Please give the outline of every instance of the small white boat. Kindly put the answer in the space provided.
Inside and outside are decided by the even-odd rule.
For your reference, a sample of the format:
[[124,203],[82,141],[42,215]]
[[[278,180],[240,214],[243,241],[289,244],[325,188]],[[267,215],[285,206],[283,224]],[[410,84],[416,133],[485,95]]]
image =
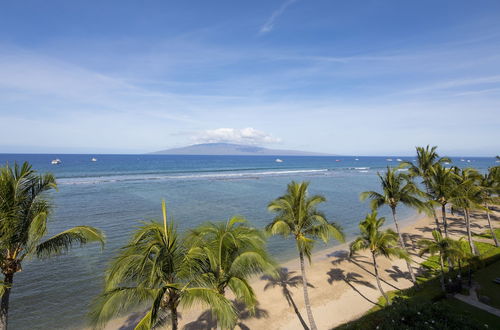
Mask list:
[[468,163],[472,162],[470,161],[472,160],[467,160]]
[[394,160],[391,158],[387,158],[386,161],[392,162]]
[[464,162],[465,160],[464,159],[460,159],[460,161]]
[[402,162],[403,160],[399,158],[397,160],[398,162]]
[[284,161],[278,158],[275,160],[275,162],[280,163],[282,163]]
[[356,157],[355,161],[359,161],[358,157],[357,159]]
[[91,160],[92,162],[96,162],[97,160],[97,159],[93,157]]
[[51,163],[51,164],[56,165],[61,164],[62,162],[61,160],[57,158],[57,159],[52,160]]

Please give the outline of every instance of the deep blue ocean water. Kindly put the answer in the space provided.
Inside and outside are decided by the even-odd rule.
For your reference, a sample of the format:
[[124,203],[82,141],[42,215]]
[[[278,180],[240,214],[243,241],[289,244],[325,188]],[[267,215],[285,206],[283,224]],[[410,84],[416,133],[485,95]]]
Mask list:
[[[58,180],[58,191],[50,194],[55,210],[49,226],[50,235],[76,225],[90,225],[102,229],[107,237],[107,243],[103,251],[97,246],[74,249],[69,254],[41,262],[36,260],[24,262],[22,273],[16,274],[11,298],[10,329],[75,329],[85,326],[88,304],[101,289],[103,272],[110,259],[126,241],[139,220],[161,218],[161,198],[166,200],[169,215],[173,216],[181,232],[205,221],[225,221],[234,215],[244,216],[253,226],[264,227],[274,216],[265,210],[269,201],[283,194],[289,181],[310,181],[310,192],[322,194],[328,199],[321,207],[329,219],[341,223],[349,239],[357,233],[357,224],[369,210],[368,203],[361,203],[358,196],[361,191],[378,189],[377,171],[383,171],[387,165],[396,166],[399,158],[412,161],[411,157],[376,157],[337,156],[333,157],[281,157],[282,163],[275,162],[276,157],[264,156],[180,156],[158,155],[44,155],[0,154],[0,164],[28,161],[40,172],[53,172]],[[272,237],[268,248],[277,259],[284,260],[295,257],[295,248],[292,242]],[[454,159],[454,164],[464,167],[469,166],[483,170],[495,165],[495,158],[472,158]],[[401,220],[414,216],[413,211],[402,208],[399,212]],[[51,159],[60,158],[63,163],[51,166]],[[388,209],[381,209],[380,214],[389,216]],[[97,157],[97,162],[91,162],[91,157]],[[326,247],[318,244],[318,249]]]

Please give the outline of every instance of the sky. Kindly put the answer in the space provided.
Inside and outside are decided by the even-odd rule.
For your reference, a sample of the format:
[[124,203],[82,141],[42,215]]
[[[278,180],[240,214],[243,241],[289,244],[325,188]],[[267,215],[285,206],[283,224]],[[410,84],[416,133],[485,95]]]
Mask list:
[[350,155],[412,155],[416,145],[438,145],[441,153],[449,155],[492,156],[500,152],[500,1],[478,1],[286,0],[112,1],[21,0],[2,2],[0,13],[0,153],[141,153],[205,142],[234,142],[280,149],[292,149]]

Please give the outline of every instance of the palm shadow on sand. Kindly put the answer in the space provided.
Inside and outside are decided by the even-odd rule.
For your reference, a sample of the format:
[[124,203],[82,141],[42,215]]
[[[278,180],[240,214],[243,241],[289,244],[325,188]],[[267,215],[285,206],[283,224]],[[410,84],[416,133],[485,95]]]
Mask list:
[[[238,320],[235,329],[247,330],[250,329],[243,321],[248,320],[254,318],[260,319],[261,318],[266,318],[270,315],[266,310],[256,307],[254,313],[251,313],[246,307],[244,303],[234,300],[233,301],[234,306],[237,311],[238,315]],[[198,318],[197,320],[187,324],[182,328],[185,330],[217,329],[217,321],[210,310],[205,310]]]
[[[282,293],[286,300],[289,306],[293,308],[296,314],[304,329],[308,329],[307,324],[303,318],[292,296],[293,293],[288,289],[295,288],[302,284],[302,276],[298,275],[295,275],[296,271],[288,271],[287,268],[282,267],[277,269],[277,273],[275,276],[267,275],[262,276],[261,279],[267,281],[266,285],[264,287],[265,291],[271,288],[277,287],[281,288]],[[307,283],[308,287],[314,288],[313,284]]]
[[367,297],[354,286],[353,283],[363,285],[370,288],[375,289],[374,285],[368,281],[362,280],[362,275],[354,272],[346,272],[342,269],[338,268],[333,268],[326,273],[329,275],[328,282],[329,284],[333,284],[336,281],[343,281],[347,284],[356,292],[362,297],[366,300],[375,305],[380,305],[376,302],[373,301]]

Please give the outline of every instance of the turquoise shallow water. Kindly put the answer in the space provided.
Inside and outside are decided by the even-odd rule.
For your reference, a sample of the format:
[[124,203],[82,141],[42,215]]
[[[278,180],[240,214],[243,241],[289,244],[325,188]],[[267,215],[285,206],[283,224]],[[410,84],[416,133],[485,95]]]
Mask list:
[[[23,272],[16,274],[12,296],[10,322],[12,329],[75,329],[84,326],[89,302],[100,290],[103,272],[109,260],[126,241],[131,231],[140,219],[160,219],[160,199],[166,198],[169,214],[173,216],[181,232],[206,220],[226,220],[233,215],[242,215],[257,227],[264,227],[273,217],[266,209],[268,202],[283,193],[290,180],[311,181],[310,192],[324,194],[328,201],[320,207],[330,219],[343,225],[348,238],[357,233],[357,224],[368,211],[368,204],[359,202],[360,191],[378,189],[377,171],[381,171],[388,165],[396,165],[398,156],[391,156],[391,163],[384,157],[336,157],[281,157],[282,163],[275,162],[276,157],[258,156],[178,156],[156,155],[36,155],[0,154],[0,163],[28,161],[41,172],[52,171],[58,179],[59,190],[50,195],[56,208],[49,227],[51,234],[76,225],[91,225],[103,229],[107,236],[107,245],[103,251],[97,246],[75,249],[67,255],[42,262],[36,260],[25,262]],[[269,241],[269,249],[277,259],[285,260],[295,256],[295,249],[291,241],[274,238]],[[455,160],[456,165],[471,166],[484,170],[496,164],[494,158],[464,158]],[[407,218],[413,214],[411,210],[401,208],[400,218]],[[63,164],[51,165],[49,161],[59,157]],[[380,214],[389,215],[388,210],[383,209]],[[405,160],[413,160],[408,157],[400,157]],[[96,156],[97,162],[89,161]]]

